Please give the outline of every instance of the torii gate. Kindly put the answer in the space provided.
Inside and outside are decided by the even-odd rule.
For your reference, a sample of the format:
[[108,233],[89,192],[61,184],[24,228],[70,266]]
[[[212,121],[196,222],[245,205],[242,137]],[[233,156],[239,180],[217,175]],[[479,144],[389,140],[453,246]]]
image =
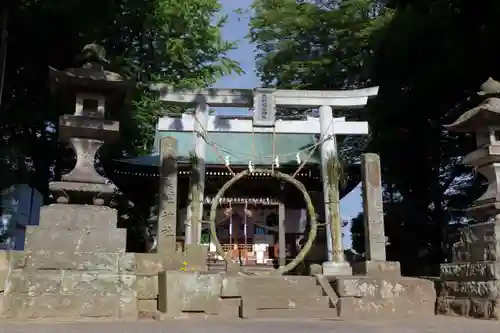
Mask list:
[[[200,163],[199,167],[201,184],[201,197],[199,202],[203,202],[204,189],[206,144],[204,138],[196,134],[203,131],[212,132],[221,131],[225,132],[272,133],[318,134],[325,139],[321,145],[322,171],[325,212],[328,212],[328,184],[326,174],[326,163],[329,155],[337,153],[336,135],[368,135],[368,123],[364,121],[346,121],[344,117],[334,119],[332,109],[354,109],[366,106],[368,99],[378,94],[378,87],[372,87],[364,89],[331,91],[311,90],[281,90],[269,88],[243,89],[173,89],[166,85],[158,84],[150,88],[160,93],[160,100],[195,108],[195,115],[196,121],[192,118],[181,118],[182,131],[194,131],[193,138],[194,151]],[[214,126],[214,122],[209,120],[209,107],[246,107],[254,109],[253,119],[248,117],[231,119],[229,128],[219,129]],[[324,267],[329,269],[330,273],[347,274],[346,269],[350,270],[349,266],[342,262],[332,263],[334,250],[343,253],[342,240],[338,240],[333,244],[330,225],[330,214],[325,214],[326,223],[328,262]],[[314,108],[319,107],[319,118],[311,118],[301,121],[276,120],[276,107],[293,108],[299,107]],[[174,119],[168,118],[161,118],[157,127],[164,128],[175,128]],[[193,243],[195,237],[200,239],[200,235],[192,235],[190,225],[186,225],[186,243]]]

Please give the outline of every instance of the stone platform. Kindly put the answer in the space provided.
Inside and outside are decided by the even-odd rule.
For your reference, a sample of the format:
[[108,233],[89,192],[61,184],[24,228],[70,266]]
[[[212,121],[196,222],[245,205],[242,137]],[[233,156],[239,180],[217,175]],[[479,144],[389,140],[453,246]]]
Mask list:
[[159,317],[165,319],[202,314],[216,318],[310,318],[328,319],[343,318],[384,318],[425,317],[434,315],[436,295],[433,282],[428,280],[402,277],[378,278],[359,276],[328,278],[320,274],[314,277],[296,276],[256,276],[167,271],[160,272],[158,280],[159,285],[158,290]]
[[126,232],[116,227],[117,215],[116,210],[108,207],[85,205],[67,205],[55,204],[41,208],[40,226],[27,228],[26,251],[15,251],[10,253],[8,272],[0,312],[0,317],[13,319],[44,318],[63,318],[70,319],[93,318],[136,319],[138,314],[135,284],[135,254],[125,254]]
[[324,294],[315,277],[297,276],[266,276],[209,274],[169,271],[159,273],[159,297],[158,301],[161,318],[174,318],[202,313],[215,318],[317,318],[328,319],[337,318],[337,314],[328,296]]
[[353,276],[347,277],[330,278],[330,282],[338,297],[337,307],[338,315],[344,318],[360,318],[367,317],[372,318],[376,317],[385,318],[421,317],[434,316],[436,294],[433,282],[428,280],[405,277],[381,277]]

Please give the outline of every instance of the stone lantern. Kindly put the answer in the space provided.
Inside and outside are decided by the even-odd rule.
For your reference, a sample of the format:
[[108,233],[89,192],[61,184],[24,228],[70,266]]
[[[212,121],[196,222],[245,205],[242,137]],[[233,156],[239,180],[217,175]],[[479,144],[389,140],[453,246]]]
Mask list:
[[500,83],[490,78],[481,86],[481,90],[478,94],[487,98],[480,105],[464,113],[452,124],[445,126],[449,131],[456,132],[464,132],[475,133],[476,139],[477,149],[464,157],[463,162],[466,165],[472,167],[486,177],[488,183],[488,187],[485,193],[475,201],[473,205],[468,211],[470,215],[475,217],[480,221],[486,221],[492,218],[500,212]]
[[104,70],[104,53],[97,45],[88,45],[84,50],[83,66],[62,71],[50,69],[51,87],[59,100],[69,100],[75,109],[73,114],[59,116],[59,134],[61,140],[70,144],[76,152],[77,159],[75,167],[58,182],[52,182],[49,186],[58,202],[41,207],[39,225],[26,227],[25,251],[18,251],[6,281],[6,285],[15,287],[5,289],[0,313],[0,317],[22,320],[30,318],[57,318],[68,320],[91,318],[124,319],[137,320],[139,311],[137,303],[136,276],[124,272],[131,272],[136,268],[135,253],[126,253],[127,230],[117,227],[117,210],[106,205],[116,188],[98,173],[94,166],[96,153],[103,144],[118,138],[119,122],[110,119],[113,110],[122,107],[131,85],[117,74]]
[[474,202],[468,213],[477,219],[477,223],[461,228],[459,241],[452,245],[452,262],[441,264],[440,271],[440,285],[436,305],[437,314],[454,315],[486,319],[500,320],[500,296],[494,291],[499,289],[500,273],[498,269],[500,262],[500,115],[500,83],[490,78],[481,86],[480,95],[485,97],[484,101],[478,106],[466,112],[450,125],[445,127],[450,131],[475,133],[477,149],[464,157],[463,163],[474,168],[487,178],[488,184],[486,192]]
[[59,139],[63,142],[69,143],[75,152],[76,156],[76,163],[72,171],[62,176],[62,182],[54,182],[49,185],[57,200],[58,203],[68,203],[71,195],[71,203],[90,203],[88,199],[92,198],[92,204],[104,204],[104,198],[109,197],[104,194],[113,192],[113,186],[108,185],[109,181],[95,170],[96,153],[103,144],[115,141],[119,135],[119,121],[109,119],[119,109],[124,106],[132,85],[118,74],[104,69],[107,62],[104,51],[99,45],[89,44],[84,49],[80,61],[83,65],[78,68],[72,68],[61,71],[50,68],[51,91],[61,100],[68,100],[74,107],[74,113],[59,116]]

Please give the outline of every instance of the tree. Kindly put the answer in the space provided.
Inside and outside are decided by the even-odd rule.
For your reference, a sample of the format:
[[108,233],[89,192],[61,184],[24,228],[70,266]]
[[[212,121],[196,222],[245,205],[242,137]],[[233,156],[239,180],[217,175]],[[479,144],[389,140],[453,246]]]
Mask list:
[[[451,134],[444,130],[443,125],[450,123],[478,100],[473,98],[481,82],[490,76],[499,77],[500,67],[490,47],[498,42],[498,24],[495,18],[500,9],[499,5],[488,6],[460,1],[425,1],[421,2],[356,0],[295,2],[290,0],[269,1],[255,0],[250,37],[257,44],[260,75],[264,83],[286,88],[330,89],[357,88],[369,85],[380,85],[379,93],[364,113],[347,114],[348,118],[360,116],[370,121],[371,139],[367,150],[381,154],[386,232],[389,239],[388,253],[389,259],[401,261],[404,273],[409,275],[436,273],[435,268],[446,259],[450,235],[459,223],[468,222],[463,209],[481,194],[482,182],[460,163],[463,155],[475,149],[475,143],[472,136]],[[362,251],[363,218],[362,214],[353,220],[353,245]]]
[[58,69],[64,69],[75,65],[75,58],[83,46],[91,42],[103,45],[116,71],[137,82],[137,90],[134,96],[131,110],[123,110],[121,122],[122,134],[120,141],[111,149],[109,157],[118,157],[135,154],[151,148],[155,120],[163,112],[182,112],[178,108],[162,106],[148,90],[146,85],[159,81],[182,86],[206,86],[211,84],[219,77],[235,71],[241,73],[240,66],[225,55],[235,47],[235,43],[222,40],[221,29],[227,19],[219,15],[220,5],[217,0],[194,0],[184,1],[168,0],[72,1],[43,0],[8,1],[10,17],[7,27],[9,32],[3,99],[0,111],[0,124],[1,128],[0,149],[3,169],[14,174],[8,181],[27,182],[38,188],[47,197],[49,179],[59,178],[61,172],[72,163],[72,154],[67,154],[57,140],[57,116],[67,110],[50,94],[47,83],[49,65]]

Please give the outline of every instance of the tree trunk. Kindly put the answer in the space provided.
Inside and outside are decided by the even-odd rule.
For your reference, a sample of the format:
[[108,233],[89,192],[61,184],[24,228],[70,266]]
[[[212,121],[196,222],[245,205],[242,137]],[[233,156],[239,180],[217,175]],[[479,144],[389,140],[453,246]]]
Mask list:
[[2,17],[2,26],[0,44],[0,108],[2,104],[3,90],[6,64],[7,50],[7,35],[8,29],[9,9],[6,5],[3,10]]

